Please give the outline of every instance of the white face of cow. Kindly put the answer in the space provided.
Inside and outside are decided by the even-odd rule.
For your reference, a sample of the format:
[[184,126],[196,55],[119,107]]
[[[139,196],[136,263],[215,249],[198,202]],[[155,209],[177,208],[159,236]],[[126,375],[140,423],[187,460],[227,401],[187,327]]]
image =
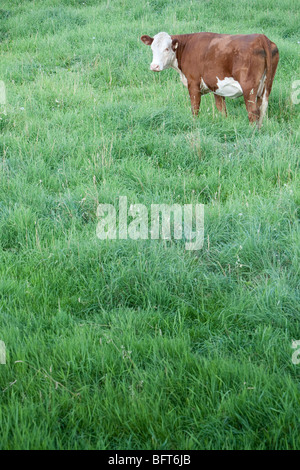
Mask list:
[[152,62],[150,66],[150,70],[158,72],[176,65],[177,61],[176,56],[176,50],[178,46],[178,39],[172,39],[170,35],[164,32],[160,32],[152,38],[146,35],[142,36],[141,39],[146,45],[150,45],[153,52],[153,58]]

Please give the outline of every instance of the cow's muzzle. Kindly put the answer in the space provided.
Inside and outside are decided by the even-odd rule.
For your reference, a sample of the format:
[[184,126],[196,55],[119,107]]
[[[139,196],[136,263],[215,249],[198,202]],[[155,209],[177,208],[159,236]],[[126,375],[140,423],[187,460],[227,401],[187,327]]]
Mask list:
[[160,70],[160,66],[156,64],[151,64],[150,66],[150,70],[152,71],[159,72]]

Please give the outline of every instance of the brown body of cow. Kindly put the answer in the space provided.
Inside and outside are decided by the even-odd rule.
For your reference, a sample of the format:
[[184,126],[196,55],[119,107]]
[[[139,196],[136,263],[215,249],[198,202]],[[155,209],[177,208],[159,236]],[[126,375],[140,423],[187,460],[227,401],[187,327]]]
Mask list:
[[193,114],[197,115],[200,107],[201,96],[210,92],[214,93],[217,108],[226,115],[225,97],[235,98],[243,95],[250,122],[257,122],[259,128],[260,127],[267,108],[269,96],[279,59],[278,47],[264,35],[259,34],[241,35],[233,35],[210,33],[199,33],[170,36],[166,33],[159,33],[153,38],[145,35],[140,38],[145,44],[150,45],[153,51],[153,61],[150,68],[154,71],[160,71],[166,68],[172,67],[180,73],[182,82],[188,87]]

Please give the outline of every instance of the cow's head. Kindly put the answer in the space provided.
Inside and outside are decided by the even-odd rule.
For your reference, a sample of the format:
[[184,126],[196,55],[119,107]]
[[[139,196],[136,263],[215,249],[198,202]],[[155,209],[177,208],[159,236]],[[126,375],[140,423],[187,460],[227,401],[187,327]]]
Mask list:
[[150,66],[150,70],[158,72],[171,67],[176,64],[176,50],[178,46],[178,39],[172,39],[170,35],[164,32],[161,32],[156,35],[153,38],[147,35],[142,35],[141,39],[145,44],[151,46],[153,53],[153,58],[152,62]]

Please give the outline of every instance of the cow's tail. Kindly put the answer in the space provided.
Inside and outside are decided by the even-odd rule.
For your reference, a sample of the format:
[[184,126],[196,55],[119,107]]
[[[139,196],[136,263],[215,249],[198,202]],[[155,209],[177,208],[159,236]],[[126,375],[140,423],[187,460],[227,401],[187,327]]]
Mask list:
[[266,76],[265,87],[266,97],[267,99],[269,95],[271,90],[272,84],[272,56],[271,43],[269,39],[264,35],[262,35],[263,45],[264,50],[266,55]]
[[260,128],[262,124],[263,119],[266,113],[268,105],[268,98],[271,90],[272,84],[272,58],[271,43],[269,39],[264,35],[262,35],[263,46],[266,56],[266,70],[265,83],[264,88],[262,94],[262,103],[260,107],[260,113],[258,123],[258,128]]

